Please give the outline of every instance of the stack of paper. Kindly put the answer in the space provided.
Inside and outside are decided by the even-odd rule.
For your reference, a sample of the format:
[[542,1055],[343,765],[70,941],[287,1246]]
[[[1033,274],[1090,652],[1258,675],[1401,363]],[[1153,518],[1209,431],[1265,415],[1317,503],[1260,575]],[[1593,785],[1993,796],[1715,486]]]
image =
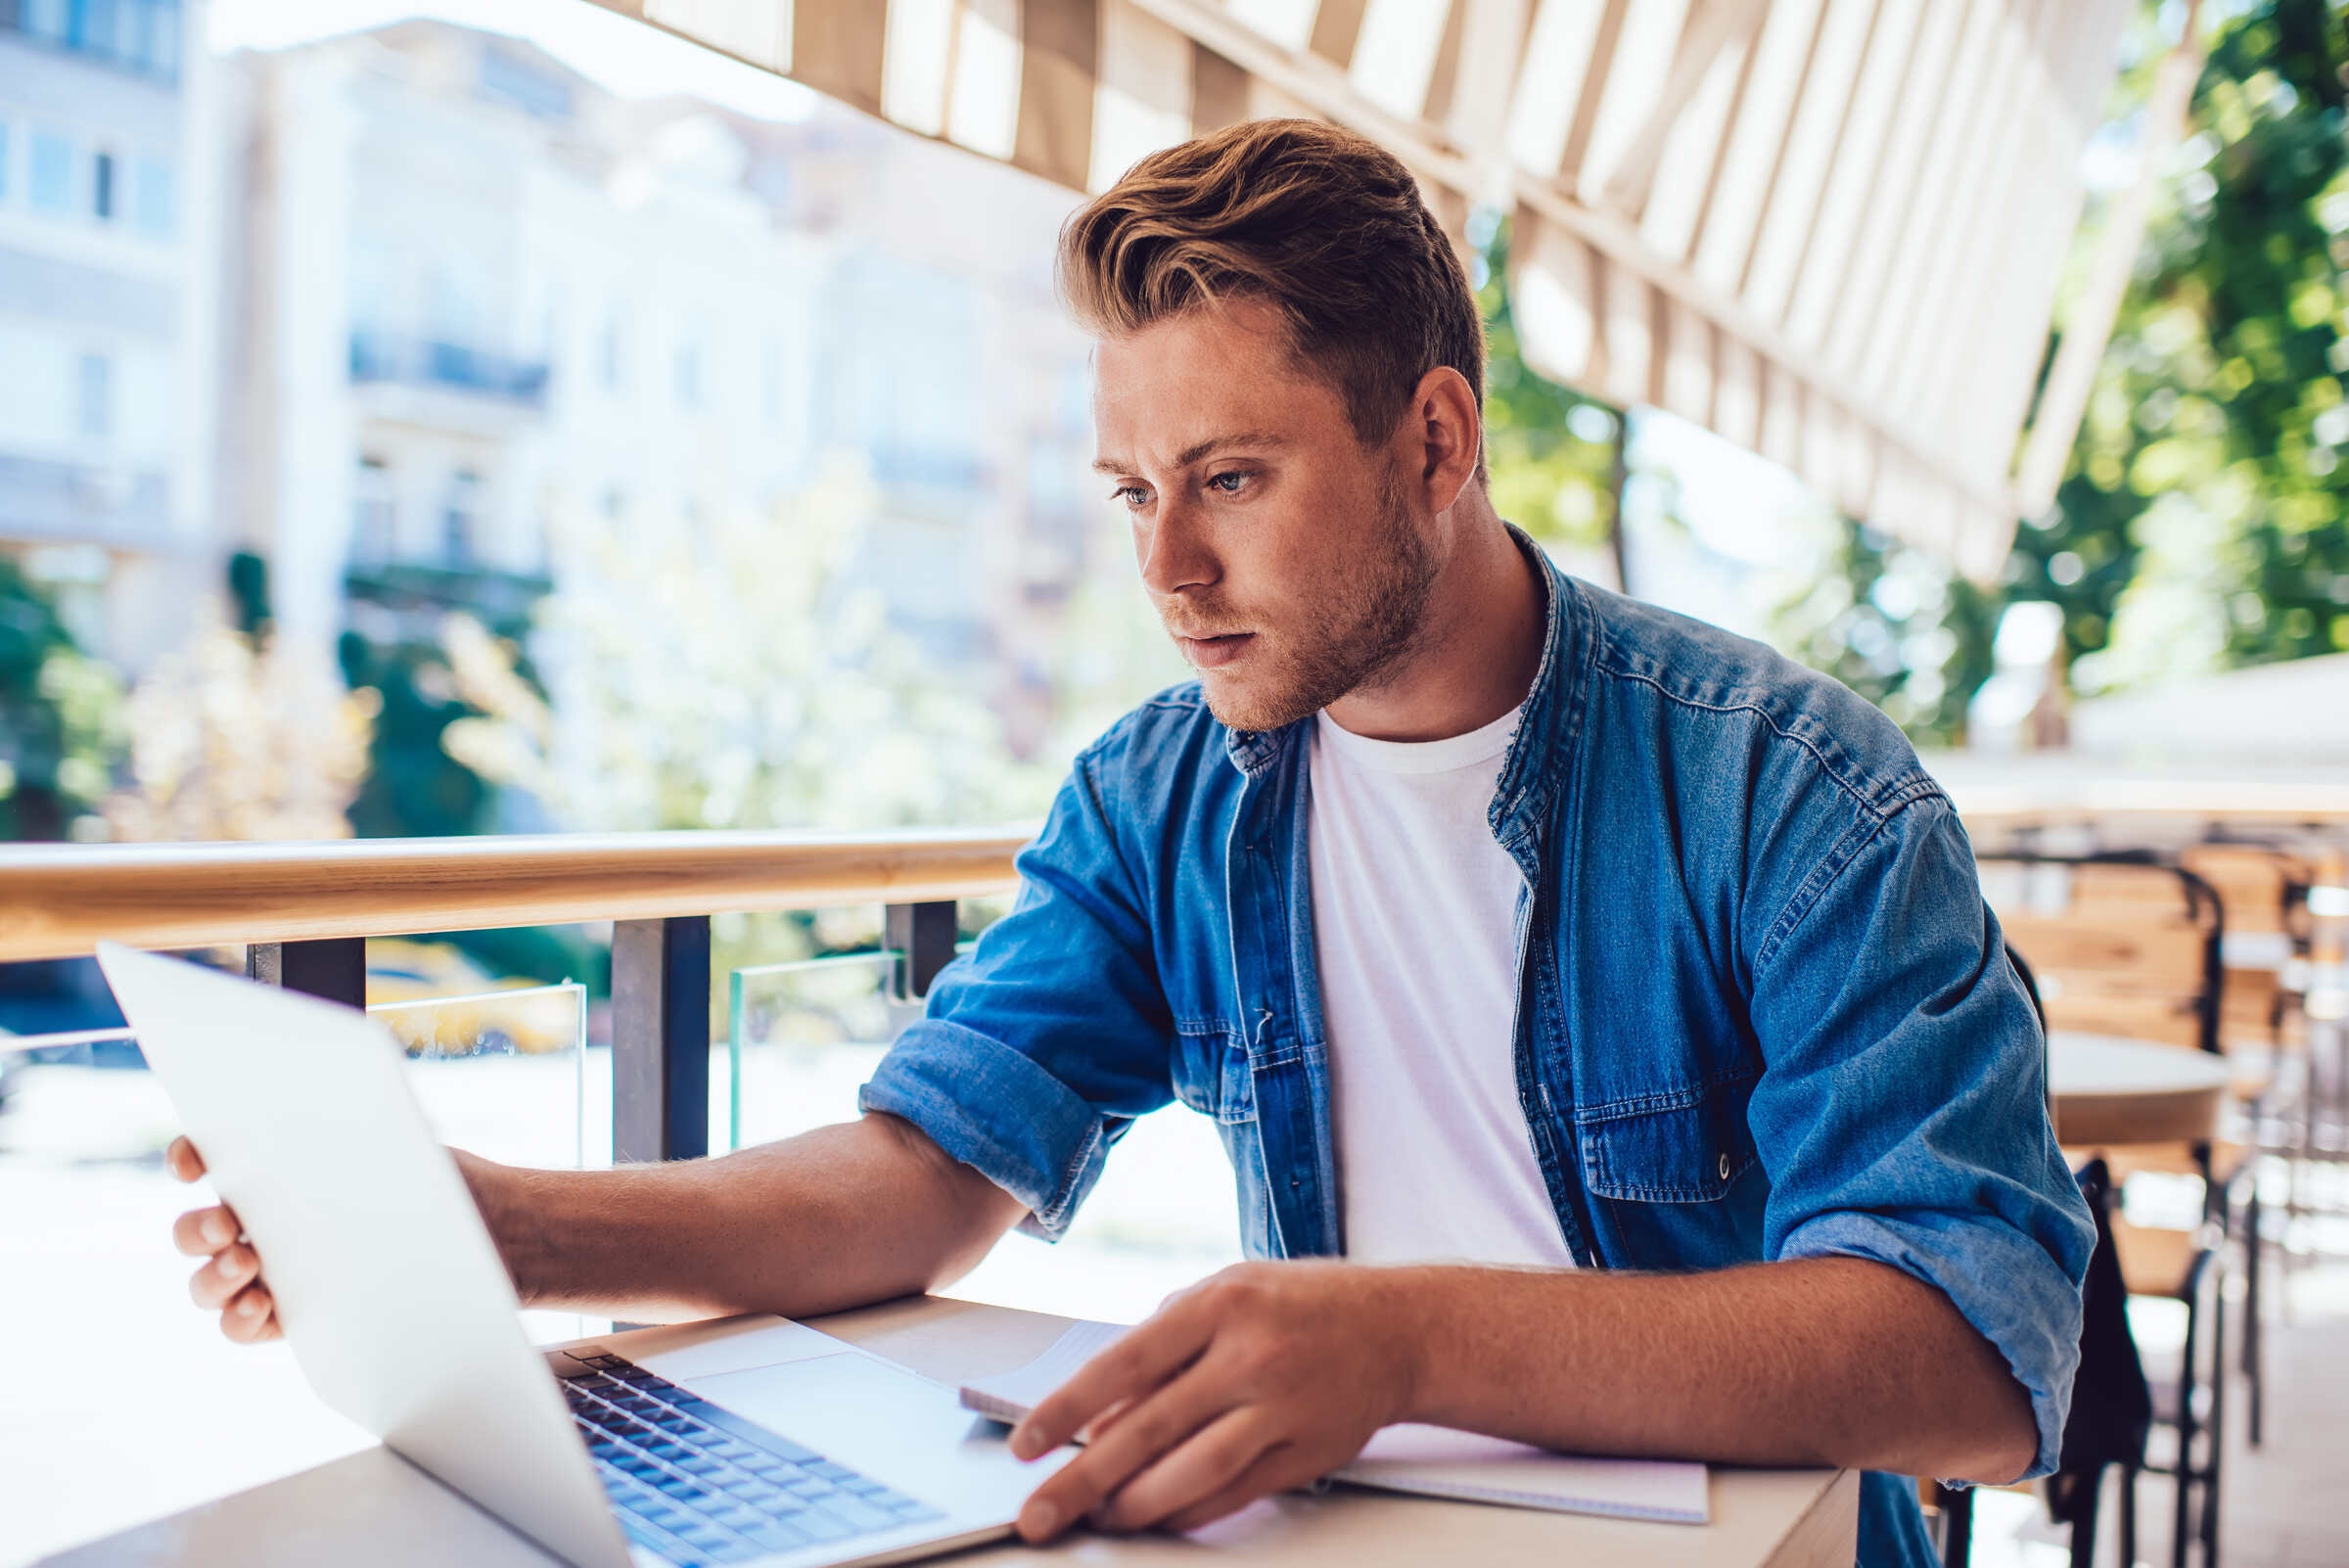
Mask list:
[[[1402,1424],[1381,1429],[1354,1461],[1330,1479],[1364,1487],[1463,1500],[1668,1522],[1703,1524],[1709,1520],[1708,1470],[1702,1463],[1573,1456],[1502,1439],[1420,1424]],[[965,1407],[1002,1421],[1015,1422],[1128,1330],[1120,1325],[1081,1320],[1070,1328],[1040,1357],[1019,1368],[963,1386],[960,1397]]]
[[1014,1370],[969,1383],[959,1390],[963,1407],[1005,1423],[1015,1423],[1068,1379],[1094,1355],[1114,1343],[1128,1330],[1125,1325],[1079,1319],[1038,1358]]

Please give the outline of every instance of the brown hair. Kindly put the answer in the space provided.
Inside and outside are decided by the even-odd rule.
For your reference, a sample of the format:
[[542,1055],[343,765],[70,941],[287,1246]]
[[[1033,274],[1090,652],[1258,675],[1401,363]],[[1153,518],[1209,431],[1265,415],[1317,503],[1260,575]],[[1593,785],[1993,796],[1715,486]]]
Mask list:
[[1482,402],[1485,345],[1481,316],[1459,260],[1405,165],[1375,142],[1336,126],[1306,119],[1249,120],[1150,155],[1070,218],[1060,233],[1058,266],[1061,293],[1082,328],[1098,336],[1122,336],[1221,298],[1259,298],[1281,312],[1296,354],[1339,391],[1358,440],[1368,446],[1392,435],[1422,376],[1441,364],[1460,371]]

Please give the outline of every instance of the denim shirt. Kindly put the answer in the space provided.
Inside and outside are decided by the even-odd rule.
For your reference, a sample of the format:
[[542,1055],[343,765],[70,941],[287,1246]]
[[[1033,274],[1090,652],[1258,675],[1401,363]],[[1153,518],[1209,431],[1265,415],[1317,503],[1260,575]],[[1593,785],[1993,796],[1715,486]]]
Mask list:
[[[2035,1475],[2053,1467],[2075,1368],[2091,1222],[2049,1127],[2040,1027],[1981,894],[1968,843],[1951,806],[1895,725],[1845,687],[1728,633],[1594,588],[1558,573],[1520,535],[1549,586],[1544,652],[1488,814],[1497,841],[1521,867],[1513,1049],[1520,1102],[1564,1241],[1582,1267],[1683,1270],[1827,1254],[1873,1259],[1937,1287],[1999,1351],[2030,1396],[2040,1437]],[[924,1019],[905,1030],[859,1097],[865,1109],[899,1115],[1028,1205],[1031,1232],[1059,1236],[1131,1121],[1176,1100],[1215,1120],[1237,1176],[1242,1239],[1256,1258],[1342,1256],[1345,1246],[1308,870],[1308,718],[1271,733],[1235,733],[1213,719],[1195,683],[1146,701],[1079,756],[1039,837],[1021,855],[1017,905],[933,983]],[[1920,1565],[1933,1561],[1911,1481],[1870,1474],[1862,1485],[1860,1562]],[[1397,863],[1393,897],[1410,898],[1410,866]]]

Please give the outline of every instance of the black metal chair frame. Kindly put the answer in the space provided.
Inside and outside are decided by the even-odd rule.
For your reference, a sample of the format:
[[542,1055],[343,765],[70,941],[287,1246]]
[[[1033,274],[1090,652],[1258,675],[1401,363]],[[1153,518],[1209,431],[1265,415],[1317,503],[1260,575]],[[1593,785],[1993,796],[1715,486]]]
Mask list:
[[[2204,1568],[2216,1568],[2225,1403],[2225,1244],[2232,1233],[2235,1189],[2242,1188],[2246,1262],[2246,1324],[2242,1357],[2256,1434],[2262,1406],[2259,1346],[2259,1216],[2254,1150],[2223,1185],[2214,1176],[2210,1144],[2194,1143],[2192,1155],[2204,1182],[2203,1237],[2174,1296],[2188,1308],[2175,1412],[2165,1421],[2180,1434],[2175,1463],[2121,1468],[2119,1542],[2124,1567],[2136,1561],[2136,1478],[2143,1472],[2177,1477],[2173,1564],[2185,1568],[2191,1543],[2201,1543]],[[2113,851],[2069,855],[2018,849],[1982,853],[1977,861],[2031,865],[2138,867],[2166,874],[2180,884],[2188,917],[2202,926],[2202,983],[2196,1000],[2196,1044],[2203,1052],[2222,1056],[2225,905],[2214,885],[2162,851]],[[1972,1519],[1971,1490],[1936,1488],[1944,1519],[1943,1556],[1947,1568],[1958,1568],[1969,1559]],[[2094,1556],[2096,1508],[2093,1499],[2074,1527],[2074,1568],[2087,1568]],[[2048,1018],[2035,972],[2010,942],[2005,949],[2039,1016],[2045,1039]],[[2203,1401],[2198,1353],[2203,1346],[2201,1298],[2210,1296],[2208,1399]]]
[[[2318,1137],[2320,1113],[2329,1133],[2349,1125],[2349,1084],[2338,1074],[2327,1095],[2319,1082],[2313,1023],[2299,1091],[2286,1109],[2273,1103],[2278,1080],[2274,1078],[2252,1107],[2251,1161],[2263,1154],[2280,1155],[2288,1164],[2284,1222],[2287,1233],[2308,1209],[2303,1178],[2308,1165],[2340,1162],[2344,1139]],[[2314,960],[2316,929],[2309,899],[2321,875],[2306,850],[2256,838],[2214,831],[2202,841],[2206,847],[2255,851],[2269,857],[2280,871],[2277,914],[2292,959],[2303,967]],[[2255,1170],[2243,1192],[2248,1277],[2241,1361],[2248,1387],[2246,1443],[2257,1450],[2264,1439],[2264,1380],[2261,1360],[2263,1322],[2258,1311],[2262,1214]],[[2292,992],[2280,984],[2271,1003],[2267,1023],[2276,1062],[2281,1063],[2283,1031]],[[2288,1270],[2292,1256],[2288,1250],[2280,1254],[2280,1264]],[[2281,1133],[2271,1142],[2270,1129],[2280,1126]]]

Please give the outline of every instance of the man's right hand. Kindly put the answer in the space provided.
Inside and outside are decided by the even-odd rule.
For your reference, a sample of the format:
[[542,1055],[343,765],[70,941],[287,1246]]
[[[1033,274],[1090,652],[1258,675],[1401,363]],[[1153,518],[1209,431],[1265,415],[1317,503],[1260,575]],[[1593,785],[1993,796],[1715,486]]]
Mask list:
[[[183,1214],[173,1225],[173,1240],[181,1253],[208,1260],[192,1275],[189,1292],[199,1307],[220,1313],[220,1331],[234,1342],[257,1343],[282,1337],[273,1298],[260,1277],[260,1261],[230,1207],[219,1205]],[[165,1151],[165,1166],[178,1180],[192,1182],[203,1176],[206,1167],[194,1145],[184,1136],[175,1138]]]

